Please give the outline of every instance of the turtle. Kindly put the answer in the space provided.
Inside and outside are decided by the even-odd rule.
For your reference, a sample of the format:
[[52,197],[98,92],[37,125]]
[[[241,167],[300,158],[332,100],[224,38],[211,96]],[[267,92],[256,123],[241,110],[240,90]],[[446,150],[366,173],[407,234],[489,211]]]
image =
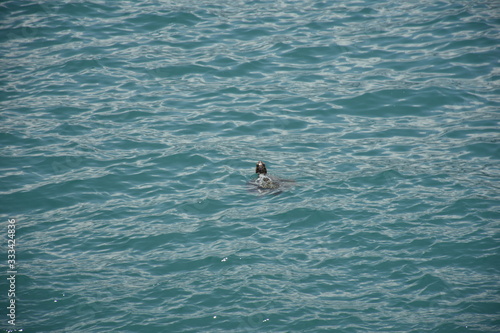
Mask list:
[[285,189],[295,182],[292,180],[281,179],[267,174],[267,170],[264,162],[258,161],[256,164],[256,171],[254,171],[258,174],[258,178],[249,183],[255,186],[260,190],[278,190],[277,193],[281,193],[281,191]]

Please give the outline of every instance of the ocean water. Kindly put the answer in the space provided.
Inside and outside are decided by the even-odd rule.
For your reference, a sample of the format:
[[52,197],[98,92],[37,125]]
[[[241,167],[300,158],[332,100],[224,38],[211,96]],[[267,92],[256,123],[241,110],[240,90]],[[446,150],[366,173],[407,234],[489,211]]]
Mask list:
[[[0,6],[0,231],[0,328],[7,332],[500,332],[500,216],[499,209],[500,3],[494,0],[354,1],[239,1],[1,1]],[[258,159],[264,161],[270,174],[296,182],[279,193],[260,192],[250,185]],[[8,223],[15,218],[15,325],[8,323]]]

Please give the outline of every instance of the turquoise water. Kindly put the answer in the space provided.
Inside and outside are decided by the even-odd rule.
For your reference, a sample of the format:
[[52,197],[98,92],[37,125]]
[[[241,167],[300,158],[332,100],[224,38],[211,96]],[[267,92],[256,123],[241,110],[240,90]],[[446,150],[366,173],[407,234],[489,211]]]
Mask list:
[[[6,331],[39,332],[500,332],[500,275],[499,208],[500,4],[496,1],[233,1],[8,1],[0,3],[0,128],[1,158],[0,171],[1,237],[0,328]],[[7,323],[7,219],[16,218],[16,326]],[[271,174],[297,182],[276,196],[249,187],[258,160],[263,160]]]

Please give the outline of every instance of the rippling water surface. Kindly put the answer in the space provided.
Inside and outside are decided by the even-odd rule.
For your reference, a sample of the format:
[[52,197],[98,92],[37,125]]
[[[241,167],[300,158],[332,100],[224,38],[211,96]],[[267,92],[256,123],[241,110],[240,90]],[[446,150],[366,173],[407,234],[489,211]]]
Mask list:
[[[0,4],[0,102],[2,261],[0,328],[9,331],[42,332],[500,332],[499,151],[499,78],[500,4],[496,1],[239,1],[225,1],[5,1]],[[16,327],[7,323],[7,218],[17,219]],[[258,160],[264,160],[271,175],[296,181],[276,196],[249,187]]]

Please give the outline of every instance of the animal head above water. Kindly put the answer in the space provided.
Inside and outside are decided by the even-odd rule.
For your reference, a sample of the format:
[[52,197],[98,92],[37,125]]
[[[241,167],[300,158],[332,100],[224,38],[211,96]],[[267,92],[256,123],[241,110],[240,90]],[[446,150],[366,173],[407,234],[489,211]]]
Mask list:
[[265,174],[263,175],[267,174],[267,170],[264,163],[262,161],[258,161],[256,165],[256,173],[261,174]]

